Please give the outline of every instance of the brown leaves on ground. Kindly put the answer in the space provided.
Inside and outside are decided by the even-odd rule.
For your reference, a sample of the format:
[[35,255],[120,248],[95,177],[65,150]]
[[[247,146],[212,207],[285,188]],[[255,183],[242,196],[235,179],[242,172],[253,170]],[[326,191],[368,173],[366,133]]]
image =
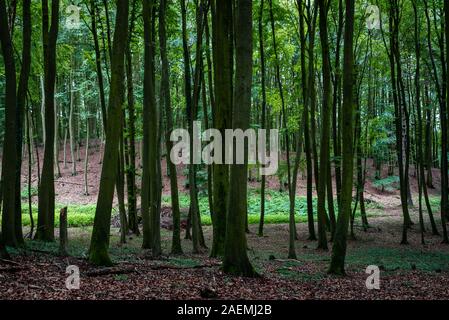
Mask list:
[[[23,255],[13,255],[13,261],[0,261],[0,299],[250,299],[433,299],[449,299],[449,270],[448,247],[440,244],[440,238],[426,235],[427,244],[424,248],[419,243],[419,234],[417,226],[409,232],[410,246],[399,246],[400,220],[393,212],[389,219],[371,219],[372,228],[366,233],[357,230],[358,239],[348,243],[348,277],[334,277],[326,274],[331,253],[315,250],[316,243],[304,240],[307,235],[307,227],[304,223],[297,226],[300,240],[296,243],[299,261],[285,259],[287,252],[288,227],[284,225],[268,225],[263,239],[255,234],[255,226],[251,228],[252,233],[248,235],[249,255],[255,267],[263,277],[258,279],[234,278],[223,274],[219,260],[208,258],[208,254],[192,255],[190,241],[183,240],[185,256],[165,257],[161,260],[151,260],[143,253],[132,255],[124,250],[123,256],[115,257],[117,264],[112,268],[93,268],[85,259],[72,257],[65,258],[28,250]],[[368,276],[364,271],[370,263],[378,263],[381,269],[380,290],[367,290],[365,283]],[[81,275],[81,285],[79,290],[67,290],[65,283],[67,278],[66,269],[70,265],[78,265]],[[164,231],[163,236],[164,251],[168,252],[171,234]],[[138,249],[141,239],[135,238],[128,241],[127,247]],[[113,242],[111,250],[116,253],[125,248]],[[205,228],[206,241],[211,241],[211,228]],[[88,231],[76,234],[87,241],[89,236]]]

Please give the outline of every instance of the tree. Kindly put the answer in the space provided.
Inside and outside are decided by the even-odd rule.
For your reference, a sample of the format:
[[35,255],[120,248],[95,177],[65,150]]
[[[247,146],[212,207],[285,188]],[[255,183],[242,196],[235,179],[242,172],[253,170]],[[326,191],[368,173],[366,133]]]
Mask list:
[[31,39],[32,35],[31,20],[31,0],[24,0],[22,6],[23,24],[22,43],[22,54],[21,69],[17,91],[17,102],[16,115],[17,119],[16,138],[16,153],[17,155],[15,185],[15,230],[16,238],[19,244],[23,243],[22,222],[21,191],[21,179],[22,161],[23,129],[24,118],[25,112],[26,98],[28,90],[28,84],[31,67]]
[[169,172],[170,180],[170,186],[172,209],[173,223],[172,247],[171,252],[174,254],[182,254],[181,240],[180,213],[178,190],[177,171],[176,167],[169,157],[168,152],[173,148],[173,143],[170,139],[171,130],[173,129],[173,124],[170,91],[170,78],[166,44],[167,40],[166,29],[166,24],[167,0],[161,0],[159,7],[159,35],[160,51],[162,66],[161,93],[161,97],[164,106],[166,123],[166,134],[165,138],[166,142],[167,154],[166,160]]
[[128,120],[126,124],[127,128],[127,143],[125,143],[125,156],[127,165],[125,170],[127,179],[128,212],[129,228],[134,234],[139,235],[140,233],[138,224],[137,209],[136,173],[136,150],[135,146],[136,142],[136,118],[134,92],[133,62],[133,54],[131,48],[132,40],[132,33],[134,29],[136,12],[137,8],[136,4],[136,0],[133,0],[132,7],[128,45],[126,52],[126,63],[127,85],[128,116]]
[[99,265],[111,265],[112,263],[108,253],[111,215],[113,197],[117,171],[120,131],[122,124],[122,107],[124,99],[124,73],[125,75],[124,61],[128,29],[128,21],[129,1],[126,0],[117,2],[117,10],[111,64],[111,88],[109,96],[108,113],[108,124],[106,132],[106,141],[103,158],[103,164],[101,172],[101,177],[92,235],[89,252],[89,261],[94,264]]
[[55,128],[55,100],[56,62],[56,48],[59,26],[59,0],[52,0],[51,11],[51,22],[49,19],[48,0],[42,0],[42,28],[44,63],[44,89],[45,93],[44,97],[45,101],[45,134],[44,157],[42,171],[38,193],[38,222],[36,234],[36,239],[44,241],[54,241],[54,236],[55,195],[54,180],[54,150]]
[[143,8],[145,52],[144,91],[144,99],[143,103],[144,113],[144,170],[142,182],[142,213],[144,226],[143,233],[143,248],[151,249],[153,257],[157,257],[161,254],[160,231],[160,191],[161,193],[160,181],[158,177],[159,147],[159,108],[156,103],[154,83],[154,58],[153,29],[152,27],[154,16],[152,15],[154,3],[152,0],[145,0]]
[[[6,18],[2,18],[0,22],[0,38],[5,68],[6,85],[5,92],[5,135],[3,144],[2,175],[2,225],[2,236],[5,244],[11,246],[18,246],[18,241],[15,230],[15,207],[16,203],[15,199],[16,195],[15,187],[16,177],[16,169],[17,155],[15,143],[17,123],[18,120],[16,110],[17,106],[15,62],[13,50],[13,46],[10,33],[10,27]],[[7,17],[5,0],[0,0],[0,16]]]
[[328,2],[324,0],[319,0],[319,8],[320,20],[319,18],[320,31],[321,47],[323,64],[322,68],[323,78],[323,95],[321,116],[322,118],[322,126],[320,150],[320,163],[319,168],[320,172],[318,180],[318,188],[317,192],[318,196],[318,248],[320,249],[327,250],[326,221],[326,210],[325,206],[326,198],[326,191],[329,161],[329,149],[330,127],[330,113],[331,91],[331,73],[330,58],[327,21],[328,13]]
[[[448,83],[449,75],[449,63],[446,64],[446,76],[448,77],[446,80],[446,105],[440,111],[442,137],[441,138],[441,143],[442,147],[441,152],[441,221],[443,228],[443,243],[449,244],[449,240],[447,230],[446,223],[449,216],[448,183],[448,158],[447,154],[448,150],[448,138],[447,134],[448,130],[448,120],[447,111],[449,108],[449,87]],[[446,58],[449,58],[449,4],[444,0],[445,26],[446,54]]]
[[[283,125],[286,131],[285,137],[287,169],[287,177],[289,192],[289,206],[290,210],[289,215],[289,258],[296,259],[295,244],[296,233],[295,216],[295,199],[296,187],[297,169],[292,179],[290,156],[290,141],[286,118],[287,118],[283,88],[280,72],[279,59],[277,49],[275,28],[273,10],[272,0],[269,0],[270,16],[272,36],[275,59],[276,81],[278,88],[281,101]],[[299,148],[295,159],[299,159],[300,155]]]
[[[302,70],[303,83],[307,85],[307,90],[304,90],[306,96],[303,100],[308,102],[305,103],[304,120],[304,144],[306,157],[307,177],[307,207],[309,240],[316,240],[313,210],[313,174],[316,173],[315,159],[311,158],[316,156],[313,145],[312,140],[315,140],[315,133],[314,126],[312,123],[312,131],[310,123],[315,121],[314,116],[316,99],[315,95],[316,91],[315,86],[314,52],[315,34],[317,15],[317,1],[315,1],[313,13],[311,11],[310,4],[303,9],[307,14],[309,18],[307,23],[309,31],[308,41],[310,45],[306,49],[306,41],[304,21],[304,13],[300,12],[300,30],[302,53],[303,59],[304,61],[307,50],[309,54],[308,67],[308,71],[306,71],[305,60],[302,64]],[[298,5],[299,10],[302,6]],[[308,75],[304,74],[308,72]]]
[[[254,277],[256,274],[247,256],[247,247],[245,229],[245,219],[247,212],[247,177],[248,157],[246,154],[244,164],[239,165],[235,164],[231,165],[230,174],[230,184],[226,231],[225,248],[223,262],[223,269],[225,273],[241,276]],[[233,118],[233,126],[234,130],[238,128],[244,131],[249,128],[251,104],[252,66],[252,51],[253,47],[252,38],[252,0],[237,0],[236,5],[235,21],[236,39],[236,65]]]
[[334,237],[331,263],[329,273],[333,274],[344,275],[345,271],[344,265],[346,252],[346,242],[351,209],[352,197],[354,156],[353,151],[354,119],[354,67],[353,44],[354,22],[354,0],[345,0],[346,5],[345,16],[344,47],[343,86],[342,125],[342,134],[345,138],[342,144],[342,185],[338,218]]
[[[215,106],[213,123],[215,128],[224,136],[225,130],[232,127],[232,96],[233,90],[232,86],[233,68],[233,25],[232,21],[233,14],[231,1],[212,1],[212,25],[214,82],[215,102]],[[229,169],[227,165],[221,164],[213,164],[213,204],[212,212],[213,230],[213,240],[211,254],[212,258],[224,255],[224,247],[226,232],[226,222],[227,206],[229,194]]]
[[[261,79],[262,101],[262,112],[261,129],[266,129],[267,116],[266,113],[267,106],[266,89],[266,77],[265,54],[264,48],[263,27],[263,18],[264,0],[260,0],[260,5],[258,23],[259,44],[259,48],[261,68]],[[263,237],[263,233],[265,210],[265,197],[266,181],[266,177],[264,174],[261,179],[261,209],[259,226],[258,235]]]

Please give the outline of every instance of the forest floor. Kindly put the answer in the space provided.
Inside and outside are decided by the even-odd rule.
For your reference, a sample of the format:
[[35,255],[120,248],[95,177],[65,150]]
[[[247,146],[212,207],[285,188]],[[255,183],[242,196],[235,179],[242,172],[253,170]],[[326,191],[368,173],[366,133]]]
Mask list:
[[[153,260],[150,254],[141,249],[142,237],[128,236],[126,245],[119,244],[119,229],[112,225],[110,254],[115,264],[113,268],[99,269],[88,264],[86,260],[92,227],[88,225],[69,229],[69,257],[59,257],[57,243],[42,243],[28,240],[24,249],[10,250],[12,261],[0,261],[0,299],[449,299],[449,246],[441,244],[441,237],[431,236],[430,228],[426,223],[425,245],[421,245],[419,227],[416,223],[409,231],[409,245],[400,245],[402,230],[402,215],[398,191],[380,191],[371,184],[373,172],[368,170],[367,189],[365,195],[367,200],[370,228],[365,232],[361,227],[357,216],[355,227],[356,240],[349,240],[347,256],[347,277],[335,277],[327,275],[331,251],[316,251],[316,242],[307,240],[307,223],[298,223],[297,260],[287,260],[288,246],[288,225],[282,223],[265,225],[265,237],[257,237],[257,224],[252,224],[248,236],[248,255],[261,278],[251,279],[231,277],[223,274],[219,260],[209,258],[207,248],[200,254],[192,254],[191,241],[183,239],[182,243],[185,255],[170,256],[171,231],[162,228],[162,244],[165,255],[161,260]],[[82,162],[77,162],[78,172],[76,176],[71,176],[69,162],[66,170],[61,163],[62,175],[56,185],[58,204],[94,205],[98,191],[97,187],[101,165],[98,147],[91,149],[88,176],[89,196],[84,195]],[[66,290],[66,268],[69,264],[78,266],[81,274],[80,290]],[[366,286],[366,267],[376,265],[380,270],[380,290],[368,290]],[[437,200],[439,180],[437,169],[434,173],[435,189],[429,190],[433,198]],[[203,226],[206,243],[211,245],[212,231],[210,226]],[[277,178],[269,179],[270,189],[277,192],[279,185]],[[304,180],[299,177],[298,196],[305,195]],[[416,196],[416,182],[411,173],[411,193]],[[169,195],[168,182],[164,176],[164,195]],[[417,209],[412,208],[412,220],[418,222]],[[180,175],[180,192],[185,192],[182,173]],[[436,204],[434,214],[440,229],[439,215]],[[36,184],[37,172],[33,169],[32,182]],[[258,182],[250,182],[250,189],[257,188]],[[26,187],[27,177],[25,173],[22,180]]]
[[[380,217],[370,219],[371,228],[365,233],[358,225],[356,231],[357,240],[350,240],[348,245],[347,266],[348,277],[333,277],[326,274],[330,259],[330,252],[316,250],[316,242],[307,241],[307,227],[305,223],[298,224],[299,239],[296,243],[298,260],[287,260],[288,226],[282,224],[266,226],[264,238],[256,236],[256,226],[250,226],[251,232],[248,236],[248,254],[254,266],[262,277],[255,279],[230,277],[222,273],[219,260],[209,259],[207,249],[201,254],[192,254],[191,241],[183,240],[184,256],[165,256],[160,260],[153,260],[150,254],[140,249],[141,237],[129,236],[125,245],[119,245],[119,230],[113,227],[110,253],[115,263],[114,267],[107,269],[93,267],[87,263],[86,257],[91,231],[90,227],[69,229],[69,257],[58,257],[58,243],[41,243],[28,240],[27,248],[12,252],[13,262],[5,261],[0,262],[0,299],[371,299],[449,299],[449,246],[440,244],[441,238],[426,234],[426,244],[421,246],[418,226],[413,226],[409,233],[409,245],[399,245],[401,233],[400,211],[393,208]],[[67,290],[65,283],[67,276],[66,269],[71,264],[80,268],[81,282],[79,290]],[[366,286],[366,269],[371,264],[380,268],[380,290],[368,290]],[[162,238],[163,252],[170,252],[171,233],[163,229]],[[207,244],[211,243],[211,228],[207,226],[204,231]]]

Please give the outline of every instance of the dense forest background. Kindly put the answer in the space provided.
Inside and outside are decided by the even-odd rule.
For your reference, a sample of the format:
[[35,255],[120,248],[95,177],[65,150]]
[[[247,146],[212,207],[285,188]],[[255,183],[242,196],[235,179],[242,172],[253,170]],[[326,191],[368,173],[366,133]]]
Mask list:
[[[383,248],[414,247],[446,265],[447,223],[449,216],[448,180],[449,4],[442,0],[355,1],[351,0],[242,0],[222,1],[206,0],[30,1],[0,0],[0,140],[2,147],[0,253],[5,262],[26,252],[52,252],[57,256],[81,257],[87,265],[110,267],[128,258],[116,252],[129,250],[158,262],[180,256],[179,261],[190,261],[186,255],[202,256],[208,262],[198,267],[219,268],[224,274],[257,278],[268,273],[255,259],[260,246],[271,244],[266,260],[286,263],[289,276],[299,270],[294,263],[314,254],[327,256],[319,272],[345,276],[348,253],[352,264],[351,250],[368,243]],[[173,144],[169,137],[174,128],[188,128],[192,147],[195,120],[224,134],[226,129],[279,129],[279,169],[274,176],[259,175],[259,165],[237,164],[202,164],[176,165],[169,159]],[[316,275],[316,270],[300,271]]]

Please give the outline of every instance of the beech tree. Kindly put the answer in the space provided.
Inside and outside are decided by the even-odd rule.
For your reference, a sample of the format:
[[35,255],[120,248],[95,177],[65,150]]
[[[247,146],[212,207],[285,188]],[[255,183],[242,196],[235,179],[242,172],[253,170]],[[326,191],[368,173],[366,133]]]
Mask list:
[[353,151],[354,119],[354,66],[353,45],[354,23],[354,0],[345,0],[346,7],[345,12],[344,49],[343,74],[343,94],[342,117],[342,134],[345,138],[342,144],[342,186],[340,198],[340,204],[336,230],[333,241],[332,256],[329,273],[341,275],[345,275],[345,270],[346,242],[351,211],[353,180],[353,164],[354,166]]
[[124,76],[125,72],[124,61],[128,29],[128,23],[129,1],[126,0],[117,2],[117,8],[111,64],[111,88],[109,96],[108,115],[108,123],[106,131],[106,141],[103,158],[100,185],[89,252],[89,261],[94,264],[99,265],[111,265],[112,263],[108,253],[112,204],[114,193],[114,189],[116,180],[120,131],[122,120],[122,107],[124,100]]
[[[248,277],[255,276],[256,274],[247,256],[247,247],[245,229],[245,217],[247,213],[247,175],[248,157],[246,154],[244,164],[240,165],[236,164],[231,165],[230,174],[230,186],[226,230],[225,246],[223,262],[223,270],[227,273]],[[241,129],[244,131],[249,128],[251,102],[252,66],[253,68],[252,54],[253,50],[252,35],[252,0],[237,0],[236,3],[235,21],[236,61],[235,81],[233,103],[233,129]]]
[[47,0],[42,0],[42,35],[44,63],[44,77],[45,131],[44,156],[41,176],[38,194],[38,221],[36,233],[36,239],[44,241],[54,241],[54,236],[55,197],[54,174],[54,150],[55,128],[55,98],[56,64],[56,48],[59,26],[59,0],[51,0],[51,20]]

